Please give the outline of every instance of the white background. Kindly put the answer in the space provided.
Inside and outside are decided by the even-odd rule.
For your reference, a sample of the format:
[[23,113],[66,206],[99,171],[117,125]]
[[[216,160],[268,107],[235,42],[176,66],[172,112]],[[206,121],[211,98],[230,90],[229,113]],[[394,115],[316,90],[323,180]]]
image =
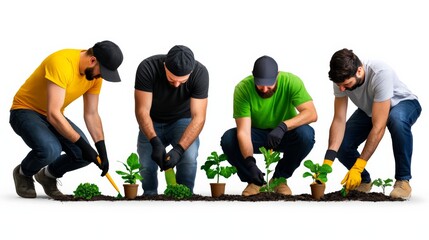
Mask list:
[[[173,236],[214,239],[286,237],[291,236],[308,237],[325,236],[329,238],[356,239],[375,234],[392,240],[424,234],[423,223],[415,218],[427,215],[428,188],[424,185],[427,166],[424,141],[427,118],[426,108],[428,83],[427,74],[428,44],[427,25],[429,21],[424,1],[272,1],[128,1],[99,0],[95,1],[16,1],[0,2],[0,22],[2,55],[0,64],[3,75],[0,93],[0,147],[2,153],[0,172],[1,227],[2,234],[21,239],[26,237],[39,239],[56,237],[75,238],[105,237],[112,239],[132,235],[138,238]],[[224,202],[58,202],[47,198],[40,185],[36,183],[37,199],[23,199],[16,195],[11,171],[30,150],[9,126],[9,110],[14,94],[25,80],[48,54],[63,48],[86,49],[105,39],[118,43],[124,53],[124,61],[120,67],[121,83],[104,82],[100,98],[100,113],[102,117],[110,163],[110,173],[122,191],[122,180],[114,171],[122,168],[118,160],[125,161],[131,152],[136,152],[138,127],[135,119],[133,91],[136,68],[143,59],[154,54],[165,53],[176,44],[186,45],[192,49],[196,58],[208,68],[210,76],[209,103],[206,124],[200,136],[201,143],[198,169],[213,150],[221,153],[220,138],[225,131],[235,125],[232,115],[232,96],[234,85],[251,73],[254,61],[262,55],[268,55],[277,60],[280,70],[294,73],[302,78],[314,100],[319,116],[318,121],[312,125],[316,132],[316,144],[306,159],[322,162],[327,145],[328,129],[332,118],[333,98],[331,83],[327,76],[331,54],[342,48],[351,48],[362,59],[375,58],[383,60],[396,69],[398,75],[419,98],[424,111],[414,126],[414,151],[412,169],[413,196],[410,201],[397,203],[347,202],[330,203],[316,202],[270,202],[266,203]],[[94,164],[86,168],[66,174],[61,180],[60,190],[70,195],[80,183],[88,182],[97,184],[104,195],[118,195],[115,190]],[[390,135],[387,130],[385,136],[367,166],[373,178],[394,178],[394,161],[391,148]],[[310,178],[301,178],[306,169],[301,165],[288,182],[294,194],[309,193]],[[338,161],[333,164],[334,171],[329,177],[327,192],[338,191],[346,170]],[[67,107],[65,114],[86,132],[82,118],[82,99]],[[210,195],[209,182],[203,171],[198,170],[194,193]],[[240,194],[246,185],[235,176],[227,180],[227,194]],[[161,173],[159,192],[165,190],[165,184]],[[123,227],[129,226],[135,229],[129,235]],[[263,158],[259,155],[259,166],[264,167]],[[355,110],[354,104],[349,104],[350,112]]]

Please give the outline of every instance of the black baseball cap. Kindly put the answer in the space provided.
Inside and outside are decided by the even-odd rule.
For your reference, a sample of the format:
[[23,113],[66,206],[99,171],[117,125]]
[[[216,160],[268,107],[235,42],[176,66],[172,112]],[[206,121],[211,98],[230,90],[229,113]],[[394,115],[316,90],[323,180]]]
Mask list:
[[117,69],[121,64],[123,60],[123,56],[122,52],[118,46],[114,43],[110,41],[106,40],[96,43],[93,47],[93,53],[97,60],[100,64],[100,70],[102,78],[108,81],[113,82],[121,82],[121,80]]
[[195,61],[193,52],[187,47],[182,45],[175,45],[175,46],[171,48],[167,54],[165,61],[165,64],[168,70],[172,73],[177,76],[184,76],[191,73],[193,70],[195,65]]
[[268,56],[264,55],[256,60],[254,64],[253,72],[254,80],[255,84],[259,86],[273,86],[276,81],[276,80],[278,73],[278,66],[275,60],[272,58]]

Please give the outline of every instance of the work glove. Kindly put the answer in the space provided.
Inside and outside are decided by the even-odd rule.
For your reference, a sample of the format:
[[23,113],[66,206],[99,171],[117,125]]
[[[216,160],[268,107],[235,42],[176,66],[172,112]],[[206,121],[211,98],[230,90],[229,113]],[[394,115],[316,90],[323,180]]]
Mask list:
[[105,176],[107,173],[109,169],[109,162],[108,160],[106,148],[104,140],[101,140],[95,143],[95,145],[97,150],[99,154],[100,160],[99,167],[102,171],[101,176]]
[[170,168],[174,168],[181,159],[182,156],[185,151],[181,145],[179,144],[178,144],[170,150],[167,154],[164,163],[163,161],[164,169],[165,170]]
[[156,136],[150,140],[150,142],[152,146],[152,152],[151,157],[153,161],[155,161],[162,171],[164,170],[163,164],[163,160],[165,157],[166,153],[165,148],[160,138]]
[[283,122],[282,122],[268,134],[267,141],[267,148],[269,149],[273,149],[277,147],[280,144],[283,137],[287,130],[288,129],[286,124]]
[[345,185],[346,192],[347,191],[353,190],[360,185],[361,181],[361,174],[363,171],[367,163],[367,161],[363,159],[359,158],[358,158],[353,166],[348,172],[340,184]]
[[328,164],[326,165],[332,166],[333,162],[335,159],[337,155],[337,152],[333,150],[328,149],[326,152],[324,159],[323,164]]
[[252,156],[250,156],[244,159],[244,164],[248,171],[249,171],[249,175],[247,180],[251,183],[253,183],[259,186],[261,186],[265,183],[264,179],[264,175],[261,171],[257,166],[256,163],[256,159]]
[[81,149],[82,153],[83,160],[94,163],[98,166],[100,167],[100,165],[97,160],[98,155],[97,153],[84,138],[83,139],[82,136],[74,143]]

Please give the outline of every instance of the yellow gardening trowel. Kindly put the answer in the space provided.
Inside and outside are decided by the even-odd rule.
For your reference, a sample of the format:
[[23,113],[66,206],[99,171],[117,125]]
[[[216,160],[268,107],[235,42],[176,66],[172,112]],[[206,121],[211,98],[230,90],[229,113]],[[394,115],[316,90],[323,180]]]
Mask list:
[[[105,175],[114,188],[116,189],[118,193],[117,198],[122,198],[123,196],[121,194],[119,189],[112,178],[111,177],[109,173],[107,171],[106,175]],[[97,158],[98,163],[102,164],[101,163],[101,160],[98,155]]]

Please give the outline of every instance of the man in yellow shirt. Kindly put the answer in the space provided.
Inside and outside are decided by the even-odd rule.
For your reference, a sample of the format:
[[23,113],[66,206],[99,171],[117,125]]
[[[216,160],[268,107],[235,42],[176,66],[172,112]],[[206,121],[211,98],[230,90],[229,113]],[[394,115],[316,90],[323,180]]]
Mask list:
[[[33,176],[42,185],[46,194],[54,199],[63,195],[57,188],[57,178],[61,178],[66,173],[86,166],[93,162],[102,170],[102,177],[108,172],[109,166],[101,119],[98,113],[99,94],[102,84],[102,79],[113,82],[121,82],[117,68],[121,65],[123,58],[122,52],[116,44],[110,41],[100,41],[87,50],[75,49],[64,49],[53,53],[44,60],[19,89],[14,97],[10,113],[10,123],[13,129],[31,149],[27,155],[13,171],[13,176],[17,194],[24,198],[36,198]],[[97,150],[90,145],[82,130],[64,115],[64,110],[68,105],[83,95],[84,111],[84,120]],[[98,156],[102,163],[96,160]]]

